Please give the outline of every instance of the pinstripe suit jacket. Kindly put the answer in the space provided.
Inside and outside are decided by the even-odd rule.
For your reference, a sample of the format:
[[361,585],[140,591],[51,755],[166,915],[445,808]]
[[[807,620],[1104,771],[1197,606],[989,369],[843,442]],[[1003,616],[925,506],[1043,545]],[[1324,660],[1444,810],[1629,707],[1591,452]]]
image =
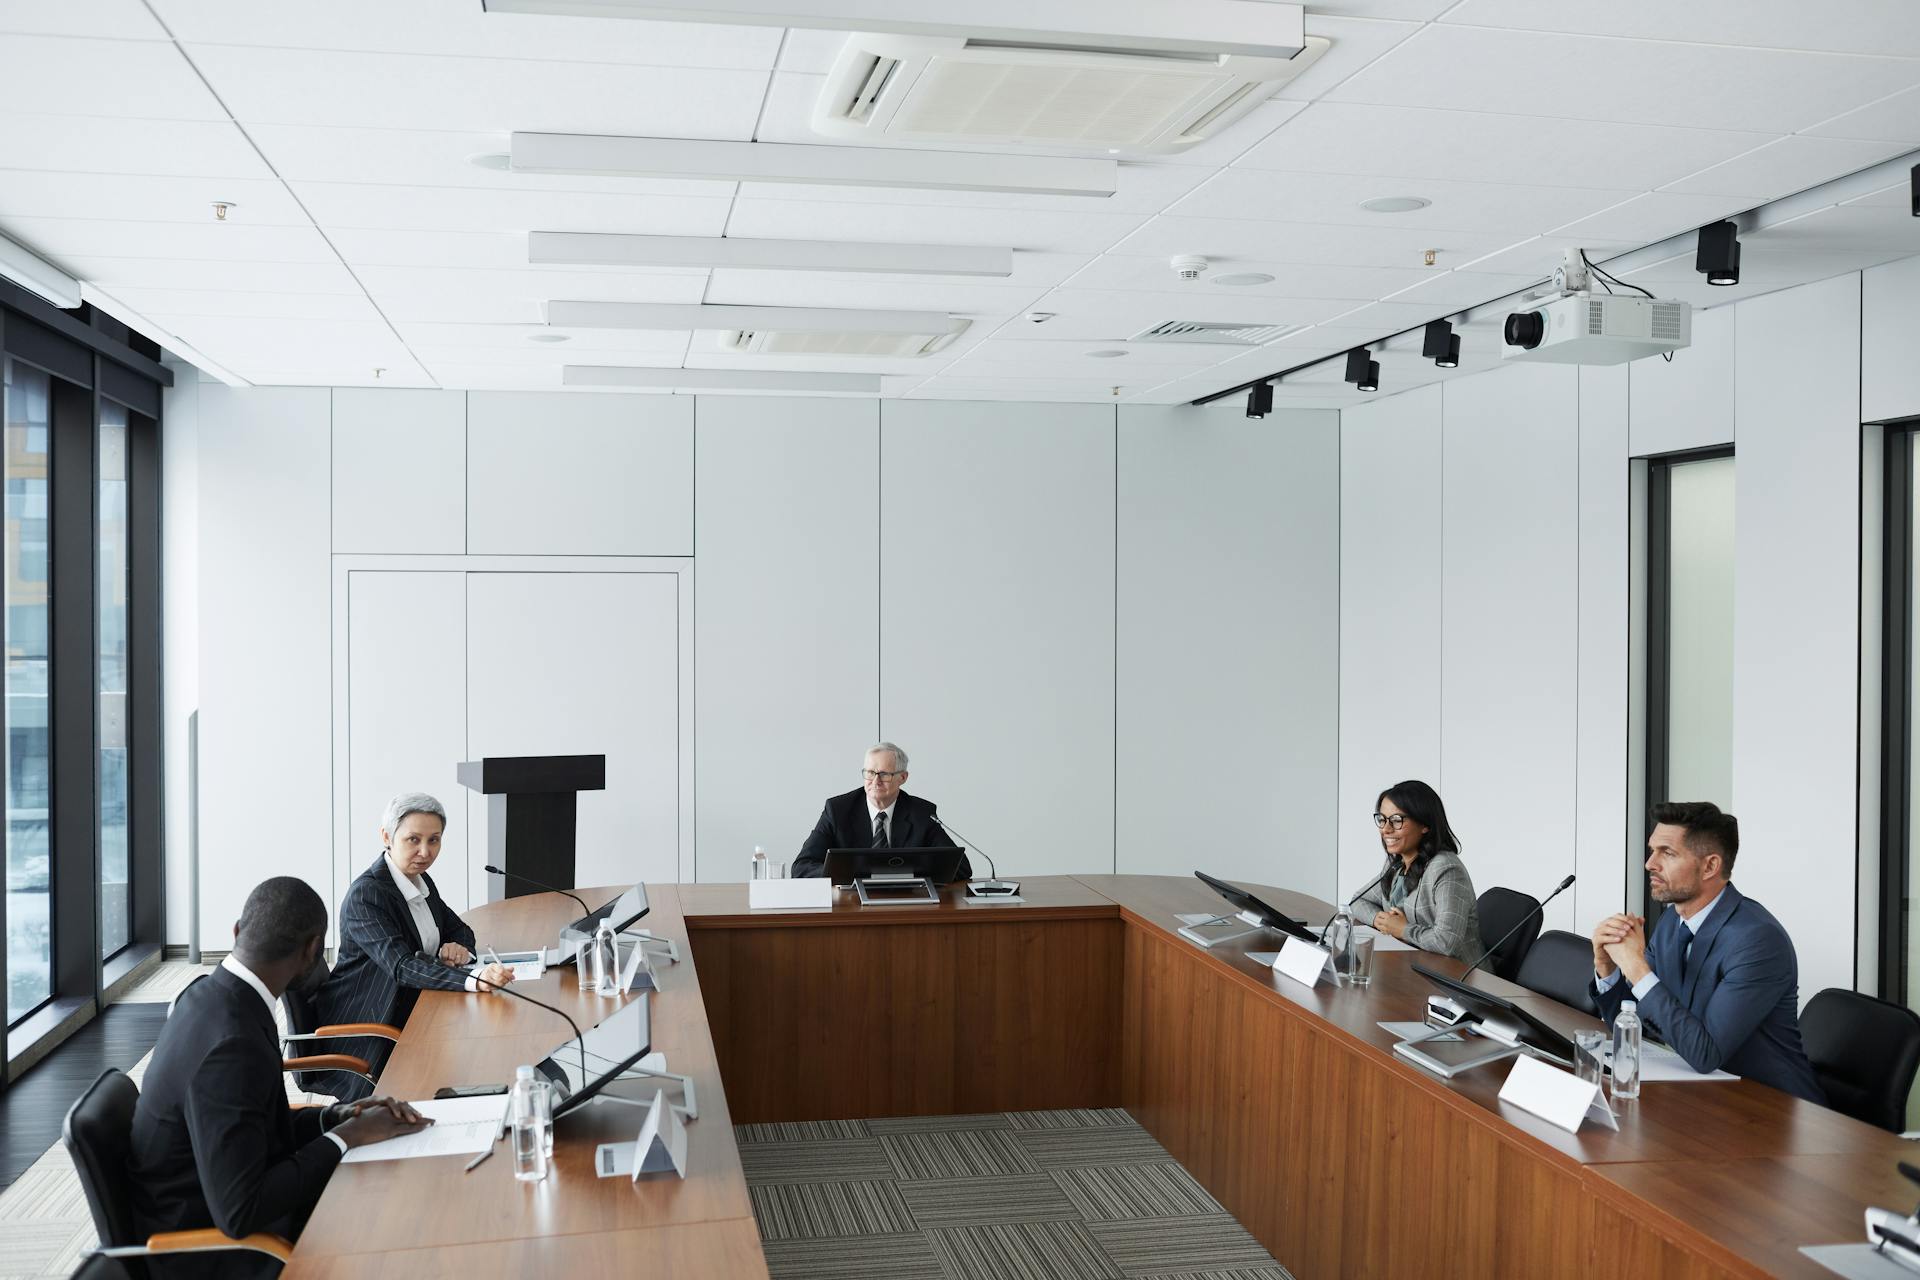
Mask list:
[[[375,1021],[403,1028],[421,989],[465,990],[465,972],[446,965],[422,961],[415,954],[423,944],[405,900],[394,882],[383,853],[351,883],[340,909],[340,950],[330,976],[311,1000],[317,1025]],[[443,942],[455,942],[474,950],[475,933],[446,905],[430,875],[423,875],[429,907]],[[301,1073],[301,1087],[349,1101],[372,1092],[366,1082],[343,1072]],[[391,1050],[390,1042],[374,1038],[322,1042],[311,1051],[349,1054],[367,1060],[376,1079]]]

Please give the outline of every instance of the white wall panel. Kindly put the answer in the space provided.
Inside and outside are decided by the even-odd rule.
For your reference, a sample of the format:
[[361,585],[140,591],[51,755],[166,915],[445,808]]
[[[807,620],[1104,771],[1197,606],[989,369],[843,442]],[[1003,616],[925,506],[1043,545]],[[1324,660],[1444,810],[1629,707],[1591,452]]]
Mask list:
[[347,573],[348,682],[346,724],[335,728],[347,737],[346,806],[337,820],[332,905],[342,901],[347,885],[379,854],[379,822],[388,800],[402,792],[425,791],[445,803],[450,817],[439,860],[431,872],[444,898],[456,912],[481,899],[470,898],[472,837],[466,818],[465,789],[456,785],[454,766],[465,757],[467,733],[467,675],[464,643],[465,575],[455,571],[383,571],[363,569]]
[[1585,934],[1602,918],[1625,908],[1629,867],[1627,807],[1630,622],[1629,590],[1631,484],[1628,437],[1628,366],[1579,369],[1578,374],[1578,547],[1575,868],[1580,880],[1569,893],[1575,930]]
[[[1443,585],[1441,743],[1443,794],[1477,891],[1501,884],[1541,897],[1575,867],[1575,789],[1578,508],[1578,372],[1570,366],[1517,366],[1444,385]],[[1546,927],[1571,928],[1573,908],[1564,896],[1547,909]]]
[[1920,342],[1920,255],[1868,269],[1862,273],[1861,350],[1861,412],[1864,420],[1875,422],[1920,414],[1920,362],[1913,355]]
[[459,554],[465,550],[466,487],[465,426],[466,393],[429,390],[337,388],[332,391],[332,477],[333,549],[338,552]]
[[[323,892],[330,878],[331,764],[329,505],[329,393],[325,388],[237,389],[207,382],[200,387],[199,464],[201,790],[201,944],[224,952],[245,896],[262,879],[281,874],[301,876]],[[234,816],[261,805],[272,812],[272,833]]]
[[1631,401],[1630,453],[1637,457],[1731,443],[1735,438],[1733,375],[1737,306],[1725,306],[1693,313],[1691,346],[1675,353],[1672,363],[1654,357],[1627,364]]
[[861,754],[877,734],[879,717],[879,402],[875,400],[710,396],[696,400],[696,537],[699,571],[695,634],[698,879],[740,881],[756,844],[782,862],[795,855],[827,796],[858,786]]
[[693,538],[693,397],[598,395],[562,392],[471,392],[468,407],[468,551],[473,554],[691,555]]
[[1851,274],[1742,303],[1735,383],[1741,430],[1736,476],[1737,539],[1734,670],[1734,803],[1743,835],[1734,881],[1778,916],[1796,941],[1802,1002],[1825,986],[1853,986],[1856,865],[1859,426],[1861,276]]
[[[663,572],[478,572],[467,575],[468,758],[498,755],[606,754],[607,788],[578,795],[576,885],[589,886],[683,879],[680,854],[684,782],[680,663],[682,631],[679,573]],[[485,847],[485,806],[474,803],[472,845]]]
[[163,392],[162,470],[163,608],[162,634],[165,779],[165,867],[164,942],[185,945],[189,938],[189,831],[190,819],[189,718],[199,706],[200,628],[199,577],[200,572],[198,466],[200,372],[194,366],[169,361],[176,381]]
[[1384,854],[1369,817],[1380,791],[1395,782],[1418,777],[1446,793],[1440,751],[1442,576],[1442,386],[1435,384],[1341,412],[1340,503],[1339,799],[1337,819],[1340,897],[1349,897],[1380,871]]
[[1106,406],[888,400],[882,403],[880,729],[913,755],[911,790],[935,800],[967,836],[980,840],[1008,875],[1110,871],[1114,865],[1114,651],[1115,411]]
[[[1333,411],[1283,410],[1263,420],[1247,420],[1237,402],[1207,408],[1130,406],[1120,409],[1118,478],[1117,741],[1116,868],[1123,873],[1186,875],[1193,869],[1328,896],[1334,892],[1338,715],[1340,419]],[[1210,842],[1198,834],[1210,827],[1230,828],[1235,836]]]

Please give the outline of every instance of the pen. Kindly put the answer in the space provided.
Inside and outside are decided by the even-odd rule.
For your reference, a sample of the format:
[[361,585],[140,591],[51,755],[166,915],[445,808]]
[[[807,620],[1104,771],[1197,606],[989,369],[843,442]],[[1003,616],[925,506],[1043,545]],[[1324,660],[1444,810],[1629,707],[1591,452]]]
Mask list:
[[469,1173],[483,1163],[493,1154],[494,1146],[490,1145],[487,1149],[476,1156],[465,1166],[463,1172]]

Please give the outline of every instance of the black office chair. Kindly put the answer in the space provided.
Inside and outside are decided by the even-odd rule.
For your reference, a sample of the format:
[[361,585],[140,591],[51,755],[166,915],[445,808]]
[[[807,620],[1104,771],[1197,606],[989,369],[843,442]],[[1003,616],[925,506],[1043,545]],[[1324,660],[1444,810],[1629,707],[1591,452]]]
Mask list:
[[79,1267],[73,1274],[72,1280],[134,1280],[132,1274],[120,1260],[103,1253],[93,1253],[84,1258]]
[[1518,984],[1566,1005],[1597,1016],[1598,1011],[1588,991],[1593,973],[1592,948],[1589,940],[1572,933],[1557,930],[1540,933],[1518,965],[1514,979]]
[[[1502,887],[1493,887],[1481,894],[1477,903],[1482,949],[1486,949],[1506,938],[1485,967],[1501,978],[1512,980],[1522,960],[1540,931],[1539,900],[1529,895]],[[1509,939],[1505,936],[1518,925],[1519,929]]]
[[400,1029],[385,1024],[358,1023],[317,1026],[311,1002],[304,996],[290,989],[282,995],[282,1006],[286,1015],[288,1031],[282,1038],[284,1054],[283,1070],[293,1072],[296,1085],[307,1092],[316,1092],[310,1072],[342,1071],[356,1076],[367,1085],[367,1095],[373,1092],[376,1084],[367,1061],[356,1056],[337,1053],[323,1053],[300,1056],[302,1046],[325,1040],[372,1037],[398,1042]]
[[1907,1101],[1920,1065],[1920,1016],[1903,1006],[1852,991],[1829,988],[1814,995],[1800,1015],[1801,1034],[1810,1062],[1832,1109],[1898,1134],[1905,1129]]
[[140,1092],[124,1073],[110,1069],[102,1073],[68,1111],[62,1125],[62,1140],[74,1163],[102,1247],[98,1253],[119,1262],[138,1278],[146,1274],[140,1259],[153,1255],[245,1250],[270,1256],[284,1264],[291,1256],[292,1244],[280,1237],[260,1232],[237,1240],[213,1228],[164,1232],[141,1238],[134,1225],[127,1170],[132,1120]]

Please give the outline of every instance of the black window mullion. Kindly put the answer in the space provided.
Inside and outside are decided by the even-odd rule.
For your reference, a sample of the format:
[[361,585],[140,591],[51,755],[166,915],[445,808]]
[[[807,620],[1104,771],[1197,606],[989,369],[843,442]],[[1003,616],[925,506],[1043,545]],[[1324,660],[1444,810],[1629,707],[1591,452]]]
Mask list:
[[1913,797],[1911,793],[1913,609],[1913,487],[1914,427],[1888,429],[1884,454],[1884,495],[1882,705],[1881,797],[1882,801],[1879,988],[1882,998],[1908,1004],[1914,994],[1908,990],[1908,905],[1911,892],[1911,850]]
[[98,999],[100,963],[97,752],[96,533],[95,459],[99,428],[96,397],[89,390],[58,380],[53,383],[49,507],[50,684],[49,688],[51,873],[53,938],[53,994],[55,999]]
[[131,907],[131,942],[158,944],[164,940],[164,724],[163,720],[161,450],[160,423],[152,418],[130,414],[128,433],[129,638],[128,711]]

